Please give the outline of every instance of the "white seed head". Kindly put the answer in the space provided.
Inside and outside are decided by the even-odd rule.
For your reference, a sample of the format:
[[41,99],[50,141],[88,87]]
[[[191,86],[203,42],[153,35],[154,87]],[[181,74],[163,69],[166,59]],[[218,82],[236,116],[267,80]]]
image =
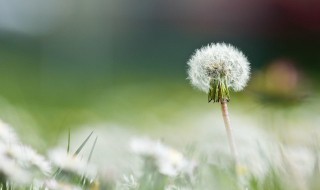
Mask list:
[[189,67],[188,72],[188,78],[193,86],[205,92],[209,92],[210,87],[210,83],[214,80],[219,80],[223,79],[226,80],[227,86],[235,91],[241,91],[246,85],[248,81],[250,73],[250,64],[244,54],[232,45],[223,43],[212,43],[195,51],[195,52],[187,63]]

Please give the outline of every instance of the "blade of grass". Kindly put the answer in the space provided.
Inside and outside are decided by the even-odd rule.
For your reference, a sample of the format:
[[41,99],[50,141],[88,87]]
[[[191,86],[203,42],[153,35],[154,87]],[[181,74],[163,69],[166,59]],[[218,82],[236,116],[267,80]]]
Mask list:
[[[92,131],[83,142],[78,148],[76,151],[73,155],[73,156],[77,156],[81,151],[86,144],[88,140],[89,140],[92,135],[94,131]],[[61,173],[62,169],[60,168],[58,168],[56,172],[55,171],[53,175],[54,179],[56,177]],[[69,143],[70,139],[70,131],[69,129],[68,142],[68,147],[67,151],[70,152],[68,151],[70,143],[70,141]]]
[[[98,137],[96,137],[90,151],[90,153],[87,161],[88,165],[90,161],[93,153],[93,151],[95,147]],[[86,183],[86,174],[84,173],[82,177],[82,183],[83,181],[82,186],[83,187],[84,187]],[[85,166],[88,167],[88,166],[89,165]]]
[[86,144],[88,140],[89,140],[93,133],[93,130],[88,136],[79,147],[74,154],[74,156],[77,156],[81,151]]
[[98,137],[96,137],[91,149],[90,152],[87,163],[89,163],[91,159],[93,152],[94,149],[97,141]]

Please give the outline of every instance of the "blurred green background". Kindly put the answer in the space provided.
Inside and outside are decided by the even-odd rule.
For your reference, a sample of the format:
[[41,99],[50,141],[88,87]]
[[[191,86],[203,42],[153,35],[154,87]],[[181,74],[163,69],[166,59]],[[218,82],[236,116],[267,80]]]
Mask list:
[[[19,0],[0,0],[0,118],[13,125],[23,137],[32,144],[41,147],[57,143],[57,137],[69,129],[87,123],[111,122],[147,129],[152,128],[155,121],[165,122],[175,117],[184,110],[210,110],[213,106],[206,103],[206,95],[193,89],[186,79],[186,63],[195,49],[212,42],[223,42],[230,43],[242,50],[252,64],[253,77],[247,91],[236,94],[232,94],[234,105],[240,107],[252,101],[270,101],[281,104],[288,99],[288,106],[306,98],[313,100],[317,97],[320,63],[320,2],[316,1],[262,0],[263,1],[247,0],[242,1],[206,0],[193,1],[189,0],[144,0],[140,1],[118,0],[93,0],[89,1],[75,0],[33,0],[29,1]],[[39,145],[36,135],[43,144]]]

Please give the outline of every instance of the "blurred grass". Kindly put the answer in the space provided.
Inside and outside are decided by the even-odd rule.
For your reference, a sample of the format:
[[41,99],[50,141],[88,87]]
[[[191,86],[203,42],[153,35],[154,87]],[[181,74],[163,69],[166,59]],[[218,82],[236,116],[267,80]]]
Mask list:
[[[18,131],[28,143],[40,148],[44,148],[48,145],[56,144],[61,133],[66,133],[68,129],[83,125],[104,122],[116,123],[120,125],[139,128],[141,130],[148,130],[158,126],[152,126],[158,123],[168,123],[184,112],[210,111],[219,107],[213,108],[212,104],[207,104],[206,95],[192,88],[186,78],[186,66],[184,65],[172,72],[169,66],[153,68],[152,64],[145,68],[141,65],[136,67],[132,66],[125,68],[121,66],[116,66],[100,71],[96,68],[88,69],[81,68],[73,69],[62,67],[47,68],[45,64],[41,64],[42,58],[33,53],[7,49],[9,50],[1,50],[0,79],[0,118],[13,125]],[[239,107],[243,110],[254,108],[251,104],[250,89],[240,93],[232,93],[232,107]],[[33,136],[41,136],[40,141]],[[78,68],[75,62],[72,68]],[[264,107],[255,107],[256,111]],[[276,112],[269,109],[269,112]]]
[[[29,64],[33,59],[23,59],[23,56],[18,58],[9,54],[10,60],[4,60],[0,74],[0,90],[3,101],[1,101],[1,118],[10,123],[22,133],[33,131],[39,134],[49,145],[55,143],[57,137],[60,133],[65,132],[68,128],[87,123],[110,121],[138,126],[154,115],[162,119],[174,117],[175,111],[181,109],[189,104],[195,104],[191,100],[194,92],[185,79],[185,76],[168,76],[162,77],[135,73],[119,75],[108,75],[95,77],[94,75],[84,76],[80,76],[73,73],[54,73],[51,75],[42,76],[41,67],[34,64]],[[10,112],[8,110],[9,106],[14,111]],[[26,63],[24,65],[18,64],[22,62]],[[26,117],[22,117],[22,111]]]
[[[3,100],[0,109],[1,113],[0,117],[17,128],[19,132],[23,133],[32,131],[39,134],[41,137],[49,145],[55,144],[59,135],[66,132],[70,128],[90,123],[109,122],[131,127],[137,127],[141,130],[146,130],[154,128],[153,124],[161,123],[165,123],[175,118],[185,110],[190,111],[190,107],[196,112],[200,110],[211,110],[213,106],[207,104],[206,95],[192,88],[186,78],[185,73],[164,76],[136,72],[123,75],[108,75],[96,78],[92,75],[84,81],[83,77],[70,74],[64,75],[51,75],[52,78],[42,77],[38,69],[26,67],[17,67],[13,64],[5,70],[1,70],[0,81],[0,89]],[[36,142],[31,142],[29,138],[33,139],[32,135],[25,135],[26,140],[30,142],[39,146]],[[8,106],[15,110],[21,110],[21,112],[8,112]],[[236,94],[232,94],[233,98],[237,98]],[[15,117],[11,117],[14,113]]]

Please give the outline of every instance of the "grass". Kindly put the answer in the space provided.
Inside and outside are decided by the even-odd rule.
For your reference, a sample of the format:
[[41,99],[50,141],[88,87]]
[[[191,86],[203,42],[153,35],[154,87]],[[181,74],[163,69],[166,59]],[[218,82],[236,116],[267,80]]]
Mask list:
[[[148,120],[155,115],[163,119],[169,119],[174,117],[175,112],[190,104],[194,104],[191,100],[194,95],[185,80],[177,80],[173,78],[169,78],[162,80],[156,77],[145,76],[139,77],[123,77],[119,76],[116,78],[91,79],[87,81],[74,81],[77,76],[65,76],[59,77],[55,76],[54,83],[48,82],[44,85],[39,82],[43,80],[38,74],[30,75],[28,71],[22,69],[18,75],[11,73],[17,71],[8,71],[1,76],[0,83],[2,102],[0,98],[0,114],[1,118],[15,125],[19,132],[23,133],[31,130],[44,138],[49,145],[57,144],[56,137],[65,132],[69,128],[73,128],[84,123],[95,123],[107,121],[119,122],[132,125],[144,127],[149,125]],[[34,142],[24,139],[36,146]],[[65,81],[71,81],[67,86]],[[115,80],[110,85],[109,81]]]

